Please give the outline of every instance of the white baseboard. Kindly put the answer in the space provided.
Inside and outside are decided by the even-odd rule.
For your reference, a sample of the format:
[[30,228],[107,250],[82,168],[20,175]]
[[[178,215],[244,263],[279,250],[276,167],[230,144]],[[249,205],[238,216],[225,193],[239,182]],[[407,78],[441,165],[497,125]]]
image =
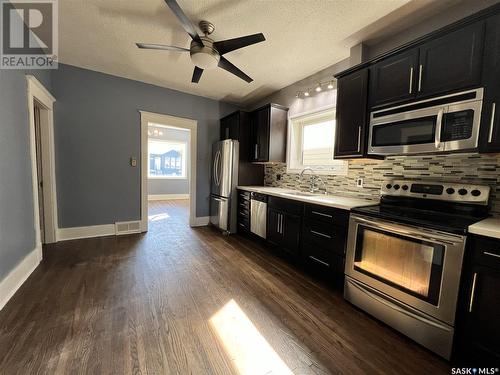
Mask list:
[[196,217],[190,222],[190,226],[192,227],[207,226],[209,223],[210,217],[208,216],[204,217]]
[[153,201],[172,200],[178,200],[189,199],[189,194],[159,194],[155,195],[148,195],[148,201]]
[[60,228],[58,230],[58,241],[98,237],[107,236],[111,236],[116,235],[115,224],[106,224],[104,225],[98,225],[82,227]]
[[1,310],[36,268],[39,264],[41,260],[41,245],[40,245],[28,254],[0,283],[0,310]]

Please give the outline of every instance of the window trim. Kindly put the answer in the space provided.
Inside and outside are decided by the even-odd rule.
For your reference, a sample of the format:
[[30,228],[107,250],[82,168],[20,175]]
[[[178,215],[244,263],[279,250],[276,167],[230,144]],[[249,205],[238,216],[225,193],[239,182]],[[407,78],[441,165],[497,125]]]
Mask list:
[[[298,164],[297,160],[293,160],[295,146],[294,148],[291,143],[300,143],[301,147],[300,154],[302,154],[302,148],[303,142],[302,135],[298,136],[296,134],[298,122],[303,122],[304,120],[308,122],[314,119],[323,117],[329,113],[335,115],[336,105],[328,105],[316,109],[295,114],[288,117],[287,132],[287,146],[286,169],[286,173],[293,174],[299,174],[304,168],[309,167],[313,169],[315,174],[320,175],[339,175],[346,176],[348,173],[348,161],[344,160],[334,160],[334,164],[326,166],[317,166],[303,165],[301,158]],[[300,140],[296,138],[300,136]]]
[[[188,152],[188,142],[176,140],[160,139],[153,138],[148,136],[148,144],[147,167],[147,171],[146,175],[148,180],[187,180],[188,178],[187,164],[188,160],[187,154]],[[149,174],[150,168],[150,153],[149,142],[151,141],[161,143],[165,143],[177,145],[183,145],[184,149],[184,156],[182,161],[182,165],[181,167],[184,172],[184,176],[152,176]]]

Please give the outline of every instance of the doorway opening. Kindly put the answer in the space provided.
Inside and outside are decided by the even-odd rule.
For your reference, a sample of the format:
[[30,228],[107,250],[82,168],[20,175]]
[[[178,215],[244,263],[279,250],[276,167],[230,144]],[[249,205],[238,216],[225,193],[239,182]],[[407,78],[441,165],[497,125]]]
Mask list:
[[196,221],[195,209],[196,205],[196,130],[197,122],[193,120],[141,111],[141,225],[143,233],[151,227],[157,229],[180,225],[188,225],[194,226]]
[[34,217],[34,222],[36,237],[36,248],[40,249],[39,254],[40,260],[42,255],[41,250],[41,244],[57,242],[57,211],[54,145],[53,106],[55,99],[35,77],[27,74],[29,124],[31,164],[32,174]]
[[160,227],[168,221],[169,227],[173,219],[177,223],[188,223],[189,201],[189,170],[190,166],[189,153],[190,130],[151,122],[148,125],[148,217],[150,226]]

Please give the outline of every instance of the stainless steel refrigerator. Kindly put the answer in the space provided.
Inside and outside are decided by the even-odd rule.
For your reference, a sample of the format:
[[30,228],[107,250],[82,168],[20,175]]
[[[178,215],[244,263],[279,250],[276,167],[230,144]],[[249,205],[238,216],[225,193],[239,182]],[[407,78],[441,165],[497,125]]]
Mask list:
[[235,140],[225,140],[214,143],[213,147],[212,156],[211,185],[210,208],[210,223],[216,227],[227,233],[236,233],[236,208],[237,204],[236,199],[236,187],[238,183],[239,153],[239,142]]

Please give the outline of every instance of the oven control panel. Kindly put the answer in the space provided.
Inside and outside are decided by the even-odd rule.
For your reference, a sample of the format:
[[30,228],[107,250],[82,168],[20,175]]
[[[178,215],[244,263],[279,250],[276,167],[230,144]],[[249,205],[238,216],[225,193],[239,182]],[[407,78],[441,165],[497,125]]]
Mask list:
[[381,189],[381,194],[384,195],[430,199],[466,203],[471,203],[487,205],[489,200],[490,190],[490,186],[455,183],[447,183],[423,181],[405,180],[388,180],[383,182]]

